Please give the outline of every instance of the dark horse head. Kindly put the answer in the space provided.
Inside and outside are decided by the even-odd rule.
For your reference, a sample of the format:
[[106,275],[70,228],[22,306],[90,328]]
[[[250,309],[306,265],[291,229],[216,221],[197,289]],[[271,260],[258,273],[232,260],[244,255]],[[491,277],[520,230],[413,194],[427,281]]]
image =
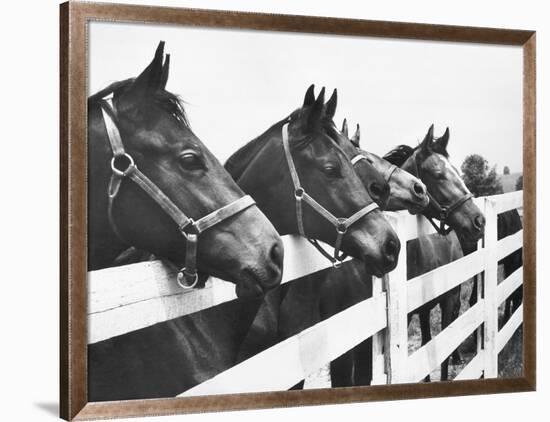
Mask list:
[[374,166],[372,161],[365,156],[348,138],[346,127],[346,133],[338,130],[332,119],[326,119],[325,126],[327,132],[336,143],[345,151],[348,156],[352,157],[352,164],[369,195],[382,209],[386,209],[390,198],[390,186],[384,178],[384,175]]
[[[281,234],[294,234],[298,233],[294,185],[283,145],[283,129],[287,127],[290,152],[304,191],[336,217],[345,218],[374,203],[354,170],[351,158],[327,132],[326,126],[333,118],[336,107],[336,93],[325,105],[323,89],[316,100],[311,87],[306,94],[303,106],[281,121],[275,124],[263,134],[236,152],[226,163],[226,167],[242,189],[253,197],[262,211],[266,214]],[[367,262],[376,274],[380,275],[395,268],[400,247],[399,238],[377,208],[351,225],[343,238],[341,248],[343,252]],[[308,237],[320,240],[334,246],[337,238],[334,226],[308,205],[303,205],[303,229]]]
[[[103,99],[111,93],[116,122],[124,149],[134,160],[137,168],[183,213],[195,221],[243,197],[244,193],[190,128],[182,103],[176,96],[165,89],[168,76],[169,55],[165,60],[161,41],[152,61],[137,78],[116,83],[89,98],[88,131],[89,159],[89,268],[93,270],[111,265],[114,258],[129,245],[148,251],[171,262],[179,267],[183,266],[187,243],[178,226],[153,196],[128,178],[124,178],[112,206],[111,219],[108,218],[108,198],[109,182],[112,172],[110,165],[113,154],[102,113]],[[271,223],[255,206],[250,206],[202,232],[198,237],[196,261],[200,274],[208,274],[236,283],[237,296],[256,296],[281,282],[283,247],[279,236]]]
[[[384,209],[390,211],[408,210],[411,214],[416,214],[424,210],[428,204],[429,200],[424,183],[416,177],[375,154],[362,149],[360,145],[360,127],[358,123],[354,136],[349,139],[347,122],[345,118],[342,127],[342,132],[351,142],[357,149],[358,153],[365,157],[366,161],[383,176],[383,180],[389,185],[389,197]],[[359,176],[363,179],[362,172],[358,169]]]
[[447,148],[449,140],[449,129],[447,129],[442,137],[435,139],[433,135],[433,124],[421,144],[414,148],[404,145],[399,146],[384,157],[390,162],[419,177],[426,186],[430,199],[430,203],[423,214],[430,218],[438,219],[457,232],[458,236],[470,241],[475,241],[483,236],[485,224],[485,217],[471,198],[471,194],[454,166],[450,163]]

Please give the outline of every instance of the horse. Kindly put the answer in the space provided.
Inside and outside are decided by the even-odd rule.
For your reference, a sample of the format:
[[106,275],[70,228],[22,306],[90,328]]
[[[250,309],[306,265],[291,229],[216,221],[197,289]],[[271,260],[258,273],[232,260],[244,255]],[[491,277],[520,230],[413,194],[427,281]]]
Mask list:
[[[313,84],[307,90],[302,107],[274,125],[258,138],[246,145],[229,158],[225,166],[243,190],[255,199],[261,209],[274,224],[280,234],[300,234],[319,239],[352,256],[368,263],[374,273],[380,275],[392,270],[395,266],[400,244],[392,228],[376,208],[349,228],[339,245],[332,226],[311,207],[304,207],[301,218],[296,213],[295,194],[288,157],[283,146],[284,128],[288,124],[292,156],[304,190],[335,215],[346,216],[363,207],[374,204],[371,194],[382,203],[386,202],[389,189],[382,176],[364,159],[352,164],[351,159],[358,154],[352,144],[334,137],[336,129],[332,121],[336,109],[337,90],[324,105],[324,87],[315,99]],[[240,353],[239,362],[274,344],[279,338],[279,309],[287,290],[284,286],[268,293]],[[366,185],[358,176],[354,167],[360,168],[372,175]],[[299,228],[302,223],[305,230]]]
[[[472,202],[465,187],[448,160],[447,146],[449,139],[449,130],[440,138],[433,140],[433,125],[421,145],[415,149],[407,146],[401,146],[384,156],[384,159],[419,177],[421,181],[429,182],[428,195],[434,199],[432,206],[435,210],[426,210],[425,214],[432,218],[436,216],[437,204],[458,204],[453,213],[447,215],[446,222],[468,239],[476,240],[483,235],[484,218]],[[407,243],[407,279],[412,278],[462,257],[462,253],[458,236],[453,232],[422,237]],[[369,339],[331,363],[331,380],[333,386],[369,385],[372,377],[372,349],[371,340]],[[442,329],[458,316],[460,301],[460,287],[456,288],[416,310],[420,315],[422,339],[422,344],[426,344],[431,338],[429,318],[429,311],[439,303],[442,310]],[[325,295],[328,300],[320,305],[322,309],[330,309],[322,319],[332,315],[353,304],[372,296],[372,285],[366,282],[344,290],[338,299],[334,290],[329,290]],[[360,267],[351,262],[347,264],[345,279],[369,280],[368,272],[362,271]],[[442,363],[442,379],[448,378],[448,359]],[[449,219],[456,211],[464,214]],[[388,204],[392,204],[392,197],[396,191],[392,190]],[[352,140],[360,138],[358,131]],[[408,210],[415,214],[418,210],[413,208]],[[342,301],[341,297],[347,296],[347,300]],[[346,133],[346,124],[342,130]],[[398,205],[392,210],[399,210]]]
[[[419,176],[421,185],[414,187],[415,191],[421,192],[422,180],[432,181],[429,192],[432,197],[436,194],[443,205],[457,203],[468,195],[449,162],[446,149],[449,139],[448,129],[443,136],[433,141],[433,125],[418,150],[417,154],[423,153],[423,157],[417,157],[423,167],[420,173],[417,162],[413,167],[411,162],[405,164],[415,153],[414,149],[406,146],[398,147],[384,157],[386,166],[390,163]],[[462,257],[460,244],[455,233],[451,232],[444,235],[425,236],[407,243],[407,266],[409,279]],[[372,376],[372,344],[370,338],[360,345],[331,362],[331,380],[333,386],[370,385]],[[328,289],[324,295],[328,300],[320,304],[323,313],[322,320],[360,301],[372,296],[372,286],[368,281],[350,286],[345,291],[340,283],[340,296],[337,289]],[[458,316],[460,301],[460,287],[419,308],[423,345],[431,339],[429,320],[429,311],[439,302],[442,309],[442,329]],[[482,236],[483,217],[474,207],[463,210],[457,208],[457,212],[464,212],[465,215],[447,221],[465,237],[476,240]],[[413,214],[419,212],[418,206],[410,207],[410,198],[397,200],[403,191],[396,189],[392,184],[389,205],[395,204],[392,210],[408,209]],[[353,280],[370,280],[368,273],[351,261],[346,266],[346,275],[340,279]],[[442,363],[442,379],[448,378],[448,360]],[[359,147],[360,127],[351,140]],[[439,185],[451,182],[456,188]],[[343,125],[342,132],[347,135],[347,124]],[[468,198],[458,205],[463,208],[465,202],[472,201]],[[480,230],[470,228],[468,220]],[[379,168],[383,174],[388,174],[388,169]],[[439,171],[444,171],[448,174],[435,176]],[[425,212],[430,217],[430,211]]]
[[[318,302],[320,316],[319,320],[323,320],[355,304],[372,296],[372,276],[367,265],[355,260],[347,263],[341,271],[320,273],[314,282],[321,286],[319,304]],[[379,173],[383,175],[390,187],[390,195],[384,209],[388,211],[408,210],[412,215],[420,212],[428,205],[429,201],[425,185],[419,179],[375,154],[360,148],[360,127],[358,123],[354,136],[349,138],[347,119],[344,119],[341,132],[373,166]],[[339,387],[355,385],[369,385],[372,378],[372,339],[369,338],[331,362],[330,367],[331,383],[333,387]],[[299,328],[294,327],[290,333],[300,331],[306,327],[302,324]],[[364,180],[365,175],[357,168],[359,176]],[[289,308],[294,308],[290,303],[284,303]],[[291,309],[282,313],[285,317]],[[309,319],[309,325],[315,320]],[[300,388],[300,384],[294,388]]]
[[[326,270],[306,277],[287,286],[282,286],[288,290],[281,305],[279,325],[280,340],[295,334],[355,304],[372,296],[372,273],[367,265],[356,259],[345,263],[339,270]],[[360,129],[358,124],[354,137],[349,138],[347,120],[344,120],[340,133],[331,131],[339,140],[353,146],[360,155],[383,177],[390,188],[390,195],[383,209],[408,209],[413,214],[425,209],[429,201],[424,184],[420,180],[376,155],[360,148]],[[372,350],[371,339],[367,339],[359,345],[332,361],[330,365],[331,382],[333,387],[369,384],[372,377],[370,363],[370,358]],[[356,166],[356,172],[366,186],[371,179],[369,174],[365,173],[363,168]],[[293,389],[303,388],[303,381],[293,387]]]
[[[473,243],[484,235],[485,218],[479,209],[472,201],[472,195],[465,185],[454,166],[450,163],[447,148],[450,136],[449,127],[440,138],[434,138],[432,125],[420,145],[415,148],[405,145],[399,146],[384,156],[386,160],[419,177],[427,187],[430,203],[423,213],[424,215],[436,229],[437,234],[421,237],[407,243],[407,278],[410,279],[458,259],[463,256],[460,239]],[[410,315],[418,312],[421,326],[422,346],[431,340],[430,310],[439,303],[441,310],[441,329],[445,329],[458,315],[460,308],[460,285],[415,310]],[[449,357],[441,363],[441,379],[445,381],[448,377]],[[454,358],[459,359],[458,353],[454,352]],[[439,220],[438,226],[434,220]],[[426,381],[430,380],[428,375]]]
[[[388,198],[385,205],[379,204],[386,211],[394,211],[407,210],[412,214],[416,214],[425,209],[429,202],[429,199],[426,192],[426,187],[421,180],[407,172],[375,154],[365,150],[360,147],[361,132],[359,123],[354,134],[350,139],[347,119],[344,119],[342,126],[341,132],[355,147],[358,153],[362,155],[373,167],[377,171],[384,176],[390,190]],[[372,176],[361,171],[357,170],[359,177],[367,184]]]
[[[176,96],[165,89],[169,70],[169,54],[164,61],[164,43],[160,42],[152,61],[137,78],[115,83],[88,99],[89,190],[89,271],[110,266],[118,255],[130,245],[155,254],[179,267],[197,267],[203,279],[208,274],[236,283],[237,296],[258,296],[280,283],[282,271],[283,245],[273,226],[236,184],[213,155],[192,131],[181,101]],[[104,98],[112,94],[113,98],[109,101]]]
[[[88,400],[94,401],[154,398],[174,396],[233,366],[238,348],[248,331],[264,293],[281,282],[283,245],[274,227],[237,185],[191,129],[181,101],[166,89],[169,67],[169,54],[164,59],[164,43],[160,42],[152,61],[137,78],[118,82],[90,97],[88,102],[89,186],[89,270],[108,267],[118,254],[131,244],[189,270],[196,265],[202,276],[209,274],[237,283],[236,292],[239,299],[212,308],[88,345]],[[182,286],[189,288],[200,276],[190,274],[192,284]],[[103,99],[109,94],[113,95],[111,102]]]
[[[299,233],[308,238],[316,239],[335,247],[335,252],[340,252],[367,262],[376,274],[381,275],[395,268],[400,246],[399,240],[358,177],[350,160],[357,154],[352,145],[340,144],[329,135],[330,128],[326,122],[331,122],[336,110],[337,98],[336,89],[325,105],[323,88],[315,100],[312,85],[306,92],[303,105],[287,117],[271,126],[268,130],[233,154],[224,166],[244,192],[253,197],[259,207],[273,224],[280,235]],[[390,192],[382,179],[380,185],[385,186],[376,188],[376,192]]]

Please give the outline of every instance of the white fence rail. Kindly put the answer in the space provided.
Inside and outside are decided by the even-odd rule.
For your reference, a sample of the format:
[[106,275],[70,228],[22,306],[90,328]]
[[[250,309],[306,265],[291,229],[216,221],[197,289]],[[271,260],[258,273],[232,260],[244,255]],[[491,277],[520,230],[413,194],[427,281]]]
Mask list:
[[[407,281],[405,241],[434,232],[423,217],[414,217],[405,212],[387,214],[403,244],[397,268],[382,279],[373,279],[373,296],[319,323],[181,394],[185,396],[195,395],[285,390],[368,338],[373,336],[373,384],[418,382],[435,369],[475,330],[484,344],[478,344],[478,352],[469,363],[457,376],[456,380],[496,377],[499,353],[523,321],[523,306],[519,307],[502,329],[498,331],[498,306],[523,284],[522,267],[498,284],[498,261],[523,246],[523,231],[497,241],[497,214],[522,207],[523,191],[476,199],[476,203],[484,212],[487,220],[485,236],[477,251],[463,258]],[[206,288],[183,292],[174,282],[175,270],[155,261],[96,271],[89,273],[88,340],[90,344],[208,308],[235,298],[234,285],[217,279],[208,280]],[[484,277],[477,276],[478,301],[431,341],[410,355],[408,351],[408,313],[482,272]],[[307,241],[297,236],[284,236],[285,264],[283,284],[330,266]]]

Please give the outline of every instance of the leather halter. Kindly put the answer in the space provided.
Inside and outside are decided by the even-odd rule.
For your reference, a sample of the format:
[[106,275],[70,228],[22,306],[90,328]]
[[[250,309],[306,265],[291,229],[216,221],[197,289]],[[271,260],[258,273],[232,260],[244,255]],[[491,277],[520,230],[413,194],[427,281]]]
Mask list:
[[[120,239],[124,241],[113,219],[113,205],[123,179],[128,177],[149,195],[177,225],[180,232],[186,241],[185,266],[178,271],[176,282],[184,289],[191,289],[198,283],[198,276],[196,260],[198,238],[199,234],[232,216],[245,210],[255,204],[254,200],[247,195],[236,200],[205,216],[196,221],[189,217],[171,200],[163,193],[161,189],[139,170],[131,155],[125,151],[120,132],[114,120],[116,116],[115,109],[111,99],[101,101],[101,108],[105,125],[113,155],[111,162],[112,173],[108,190],[108,214],[110,223],[114,231]],[[122,157],[126,162],[126,168],[122,169],[118,167]]]
[[[429,199],[429,204],[435,208],[436,219],[439,219],[439,226],[434,220],[434,218],[424,214],[427,219],[437,232],[439,235],[448,235],[453,230],[447,223],[447,221],[453,213],[457,211],[457,209],[469,199],[473,198],[473,195],[470,191],[449,205],[441,205],[426,188],[426,192]],[[420,175],[420,171],[416,157],[417,156],[413,156],[415,167],[415,176],[421,179]]]
[[[304,237],[324,256],[330,261],[335,268],[339,268],[346,257],[345,253],[340,253],[341,244],[344,236],[350,226],[366,215],[378,208],[377,203],[372,203],[363,208],[347,218],[338,218],[325,208],[309,195],[301,185],[292,156],[289,143],[288,130],[288,120],[282,127],[282,138],[285,155],[288,165],[294,188],[296,215],[298,230],[299,234]],[[334,248],[334,252],[332,256],[325,251],[316,239],[312,239],[306,236],[303,223],[303,217],[302,202],[306,203],[316,212],[334,226],[337,234]]]
[[[398,167],[395,165],[391,164],[385,171],[383,176],[386,183],[390,183],[389,182],[393,174]],[[354,157],[353,159],[352,157],[351,163],[354,167],[357,162],[358,162],[362,160],[365,160],[370,163],[372,162],[364,155],[360,153]]]

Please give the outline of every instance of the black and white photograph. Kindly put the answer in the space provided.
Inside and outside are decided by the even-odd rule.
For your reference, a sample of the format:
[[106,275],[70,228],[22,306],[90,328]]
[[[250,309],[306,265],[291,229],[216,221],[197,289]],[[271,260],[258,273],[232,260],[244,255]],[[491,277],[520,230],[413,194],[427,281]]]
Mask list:
[[418,383],[523,377],[523,49],[519,46],[154,24],[90,21],[87,34],[88,268],[87,278],[88,400],[94,402]]

